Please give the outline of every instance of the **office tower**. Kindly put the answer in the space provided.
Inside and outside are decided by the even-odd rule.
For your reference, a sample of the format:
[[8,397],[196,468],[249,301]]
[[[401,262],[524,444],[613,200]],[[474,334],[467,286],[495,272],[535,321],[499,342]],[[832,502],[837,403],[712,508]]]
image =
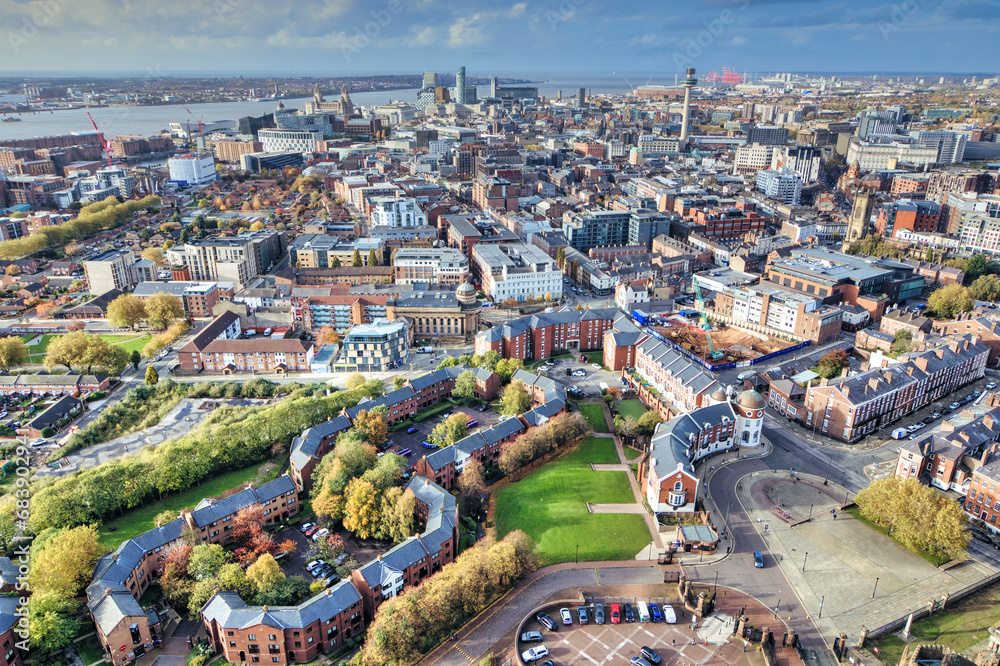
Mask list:
[[455,92],[456,102],[463,105],[466,104],[466,70],[465,66],[461,66],[456,73],[456,79]]
[[437,87],[437,77],[436,73],[432,72],[425,72],[423,76],[423,84],[422,88],[425,90],[432,90]]
[[577,108],[584,108],[586,97],[585,87],[580,87],[578,90],[577,104]]
[[498,97],[498,92],[499,82],[497,77],[492,77],[490,81],[490,97],[494,98]]

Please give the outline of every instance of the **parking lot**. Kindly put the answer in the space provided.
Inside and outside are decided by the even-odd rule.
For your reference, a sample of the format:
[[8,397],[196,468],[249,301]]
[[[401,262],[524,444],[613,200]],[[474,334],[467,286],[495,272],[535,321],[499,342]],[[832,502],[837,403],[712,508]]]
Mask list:
[[[692,616],[676,603],[671,604],[678,620],[675,624],[644,622],[627,623],[611,624],[610,603],[603,602],[606,619],[605,624],[599,625],[594,622],[594,603],[587,604],[589,624],[580,626],[576,606],[570,608],[574,624],[569,626],[562,624],[558,607],[546,611],[560,625],[557,632],[550,632],[534,620],[525,624],[524,631],[540,631],[544,637],[542,643],[523,643],[518,639],[517,648],[519,655],[530,647],[544,645],[550,654],[534,663],[540,663],[549,658],[557,664],[625,664],[645,646],[652,648],[659,654],[663,664],[684,663],[737,663],[729,657],[722,657],[719,653],[727,644],[732,632],[728,617],[720,614],[697,621],[697,625],[692,629]],[[628,599],[634,606],[635,599]]]
[[973,404],[983,391],[991,391],[997,388],[994,371],[988,370],[985,377],[970,383],[955,391],[942,397],[919,410],[901,419],[896,423],[884,428],[880,434],[887,438],[892,437],[892,433],[899,429],[907,430],[906,434],[898,438],[904,441],[918,437],[928,428],[933,427],[954,414],[960,412],[962,408]]
[[393,433],[389,433],[388,439],[395,444],[387,450],[397,453],[409,449],[411,453],[406,456],[408,465],[412,466],[423,456],[434,450],[423,447],[422,442],[427,440],[434,428],[450,414],[461,413],[466,415],[468,419],[473,419],[477,421],[477,425],[469,429],[469,434],[495,425],[500,420],[500,415],[491,409],[481,412],[474,408],[455,406],[453,409],[414,425],[419,430],[414,433],[407,433],[405,428]]

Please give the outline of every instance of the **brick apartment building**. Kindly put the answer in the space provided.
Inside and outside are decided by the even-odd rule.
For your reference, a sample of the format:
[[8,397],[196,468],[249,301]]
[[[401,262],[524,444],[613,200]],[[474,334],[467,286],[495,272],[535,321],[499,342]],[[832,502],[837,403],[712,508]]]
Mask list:
[[[802,404],[796,404],[796,411],[804,414],[803,422],[806,426],[842,441],[853,442],[888,425],[984,375],[990,348],[975,337],[965,336],[950,341],[947,345],[903,357],[904,362],[891,368],[870,370],[851,377],[844,376],[830,380],[822,379],[819,384],[806,389]],[[781,394],[779,388],[772,384],[770,391],[776,394],[769,402],[782,399],[791,400],[791,396]]]
[[564,350],[589,350],[600,349],[606,332],[611,329],[615,318],[620,312],[615,308],[584,311],[563,310],[558,312],[526,316],[481,332],[475,337],[475,354],[482,354],[490,350],[499,352],[502,357],[524,360],[550,358],[554,352]]
[[942,211],[941,205],[933,201],[913,200],[902,200],[883,203],[879,209],[875,225],[877,233],[887,238],[897,237],[902,230],[920,233],[936,233],[941,231]]

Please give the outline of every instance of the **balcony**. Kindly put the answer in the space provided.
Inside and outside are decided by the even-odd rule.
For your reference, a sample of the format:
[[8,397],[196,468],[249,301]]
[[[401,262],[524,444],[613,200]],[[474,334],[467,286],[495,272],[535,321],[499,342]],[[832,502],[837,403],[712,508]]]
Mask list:
[[686,496],[685,492],[681,491],[670,491],[668,497],[668,503],[670,506],[677,507],[684,506],[686,503]]

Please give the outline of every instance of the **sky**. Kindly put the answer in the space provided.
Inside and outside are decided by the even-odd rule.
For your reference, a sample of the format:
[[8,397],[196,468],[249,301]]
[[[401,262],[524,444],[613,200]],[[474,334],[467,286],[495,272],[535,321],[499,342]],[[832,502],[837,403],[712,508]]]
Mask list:
[[1000,3],[995,0],[647,0],[549,0],[518,2],[495,0],[133,0],[0,0],[0,72],[125,72],[160,76],[178,72],[286,73],[344,75],[408,74],[426,71],[450,72],[465,64],[469,76],[515,75],[602,72],[659,74],[665,80],[693,65],[700,72],[730,67],[739,72],[982,72],[1000,60]]

